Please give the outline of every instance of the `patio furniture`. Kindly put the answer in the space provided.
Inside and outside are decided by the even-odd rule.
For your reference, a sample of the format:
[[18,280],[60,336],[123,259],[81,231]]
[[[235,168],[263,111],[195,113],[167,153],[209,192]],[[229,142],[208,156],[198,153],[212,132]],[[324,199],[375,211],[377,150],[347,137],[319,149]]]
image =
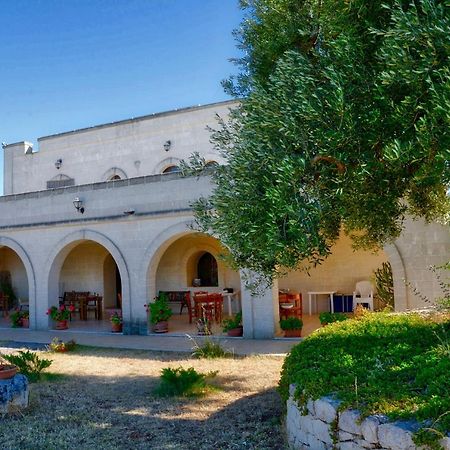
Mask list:
[[159,293],[167,294],[169,303],[175,302],[176,303],[180,303],[180,316],[182,313],[184,308],[186,307],[188,311],[189,319],[189,323],[192,323],[193,311],[191,300],[191,295],[190,291],[160,291]]
[[[227,301],[227,311],[229,316],[233,316],[232,307],[232,301],[236,301],[240,303],[240,302],[239,299],[239,293],[237,292],[223,292],[222,295],[225,300],[226,297]],[[240,304],[239,305],[237,309],[239,311],[242,309]]]
[[205,316],[211,323],[215,317],[215,310],[216,300],[213,296],[212,298],[209,293],[205,291],[194,292],[194,311],[195,317],[199,319]]
[[333,296],[333,294],[337,291],[310,291],[308,292],[309,300],[309,314],[311,317],[312,313],[312,300],[314,300],[316,304],[316,311],[317,309],[317,300],[319,295],[326,295],[329,297],[330,303],[330,309],[332,313],[334,313]]
[[86,297],[85,298],[85,320],[87,320],[89,311],[90,311],[94,312],[94,316],[96,320],[102,320],[102,307],[103,297],[98,295],[90,295]]
[[302,304],[302,293],[279,293],[279,307],[280,319],[284,319],[290,317],[294,317],[301,318],[303,313]]
[[7,317],[9,314],[9,296],[3,293],[0,293],[0,306],[2,310],[2,315],[3,317]]
[[374,311],[373,300],[373,289],[372,284],[368,281],[361,281],[356,283],[355,291],[353,293],[353,308],[355,308],[357,304],[367,304],[369,310]]
[[209,294],[209,296],[210,300],[214,303],[214,316],[216,323],[220,323],[222,321],[223,311],[223,297],[221,293],[213,293]]

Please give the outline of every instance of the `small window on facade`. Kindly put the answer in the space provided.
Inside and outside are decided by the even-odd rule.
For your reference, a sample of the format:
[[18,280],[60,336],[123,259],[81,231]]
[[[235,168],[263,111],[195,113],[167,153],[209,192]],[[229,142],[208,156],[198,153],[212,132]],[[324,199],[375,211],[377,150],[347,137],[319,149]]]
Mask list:
[[117,175],[112,175],[114,176],[110,177],[108,181],[120,180],[121,178],[120,176],[116,174]]
[[179,166],[175,165],[172,165],[168,167],[161,173],[167,174],[165,173],[175,173],[180,172],[180,170]]
[[218,166],[219,164],[215,161],[209,161],[205,164],[205,168],[213,168]]
[[217,262],[213,255],[207,252],[200,257],[197,266],[197,277],[201,282],[201,286],[218,286],[218,271]]

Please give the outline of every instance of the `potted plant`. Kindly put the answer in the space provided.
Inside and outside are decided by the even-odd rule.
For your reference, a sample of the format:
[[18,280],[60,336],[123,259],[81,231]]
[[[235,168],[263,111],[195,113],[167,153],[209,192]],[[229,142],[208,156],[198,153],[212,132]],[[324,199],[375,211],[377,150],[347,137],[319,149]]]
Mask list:
[[233,337],[239,337],[243,335],[242,317],[242,313],[240,312],[233,317],[235,318],[225,319],[222,324],[223,328],[223,332],[226,332],[228,336]]
[[63,330],[68,328],[68,322],[70,315],[75,309],[73,305],[69,305],[67,308],[65,305],[60,305],[59,307],[53,306],[48,309],[47,313],[55,323],[55,329],[59,330]]
[[10,314],[10,318],[11,322],[13,328],[21,327],[28,328],[29,326],[29,312],[27,311],[20,311],[17,307],[14,312]]
[[284,336],[287,337],[301,337],[301,333],[303,325],[303,323],[301,319],[297,317],[288,317],[285,319],[280,320],[280,326],[283,331],[284,329]]
[[118,333],[122,332],[122,326],[123,320],[120,314],[116,311],[110,317],[112,332],[114,332]]
[[348,318],[345,314],[341,313],[340,313],[323,312],[319,314],[319,319],[322,326],[324,326],[331,323],[344,321]]
[[168,297],[167,293],[160,293],[160,296],[155,297],[154,302],[145,305],[148,313],[150,313],[150,321],[152,325],[152,331],[156,333],[164,333],[168,332],[168,320],[172,315],[172,311],[169,305],[168,301]]
[[2,380],[11,378],[15,376],[17,372],[17,368],[14,364],[10,364],[3,358],[2,358],[0,354],[0,379]]

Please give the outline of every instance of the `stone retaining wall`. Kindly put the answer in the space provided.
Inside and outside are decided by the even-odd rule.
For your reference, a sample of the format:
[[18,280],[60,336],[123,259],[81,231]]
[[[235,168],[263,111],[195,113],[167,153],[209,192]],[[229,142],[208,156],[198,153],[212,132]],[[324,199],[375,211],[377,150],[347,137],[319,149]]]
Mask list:
[[[296,386],[290,385],[290,397],[287,402],[287,411],[286,424],[288,441],[291,449],[300,450],[306,449],[317,450],[333,449],[348,450],[368,449],[399,450],[413,450],[419,448],[414,444],[412,436],[419,426],[414,422],[395,422],[389,423],[385,416],[370,416],[361,421],[359,412],[355,410],[338,411],[340,403],[333,399],[325,397],[314,401],[309,400],[304,413],[293,397]],[[439,442],[445,450],[450,450],[450,437],[446,437]]]

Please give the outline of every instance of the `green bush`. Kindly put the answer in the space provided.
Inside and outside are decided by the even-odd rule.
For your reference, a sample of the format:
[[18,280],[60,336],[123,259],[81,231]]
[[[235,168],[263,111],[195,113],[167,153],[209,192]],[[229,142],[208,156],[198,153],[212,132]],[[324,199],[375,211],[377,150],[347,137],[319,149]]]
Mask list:
[[303,321],[300,319],[296,317],[288,317],[285,319],[280,320],[280,328],[283,330],[298,330],[303,328]]
[[194,346],[192,350],[192,356],[198,358],[208,359],[219,358],[224,358],[231,357],[232,353],[221,346],[218,342],[214,342],[208,339],[201,345],[194,341]]
[[232,329],[238,328],[238,327],[242,326],[242,314],[243,313],[239,312],[232,318],[223,320],[222,324],[223,330],[223,332],[227,332]]
[[34,382],[39,380],[41,376],[41,372],[52,364],[52,360],[44,359],[39,357],[36,353],[27,350],[25,351],[19,351],[18,354],[3,355],[3,358],[9,362],[17,367],[20,373],[27,376],[30,382]]
[[323,312],[319,314],[319,319],[322,325],[325,325],[336,322],[341,322],[346,320],[349,318],[343,313],[339,313]]
[[297,384],[296,398],[302,403],[308,398],[316,399],[325,395],[334,395],[342,401],[342,407],[358,408],[365,414],[382,413],[393,419],[414,419],[420,422],[430,419],[438,433],[450,429],[450,342],[450,320],[446,319],[441,323],[412,314],[406,315],[377,313],[367,315],[359,320],[353,319],[321,329],[293,348],[285,361],[280,382],[280,392],[285,400],[288,396],[288,388],[291,383]]
[[175,396],[196,396],[205,394],[209,387],[207,384],[207,379],[215,376],[217,372],[211,372],[207,374],[198,373],[193,367],[186,369],[180,367],[175,369],[167,368],[162,369],[162,373],[160,379],[161,381],[159,386],[155,391],[156,394],[166,397]]

